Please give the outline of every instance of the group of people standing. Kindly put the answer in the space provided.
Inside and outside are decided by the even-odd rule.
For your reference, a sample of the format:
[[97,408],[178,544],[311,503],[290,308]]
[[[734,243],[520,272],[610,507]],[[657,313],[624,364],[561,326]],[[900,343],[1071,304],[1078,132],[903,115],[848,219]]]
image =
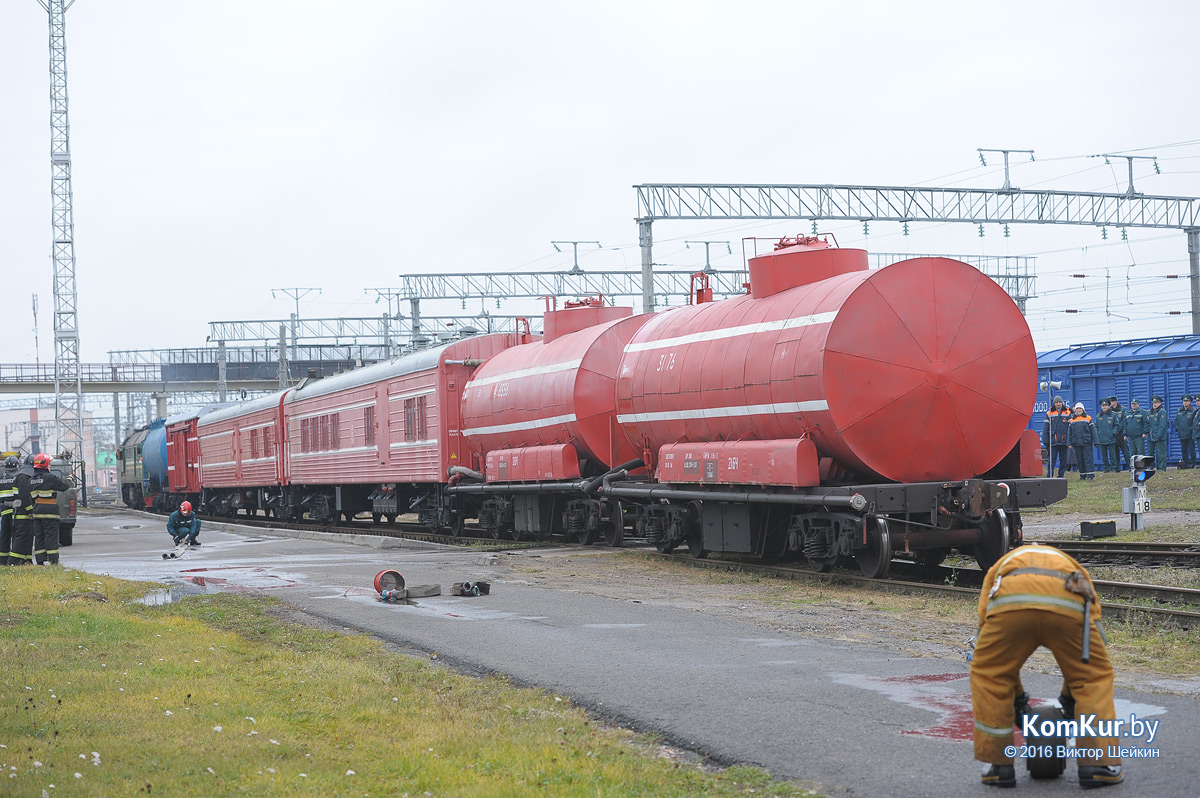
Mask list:
[[0,564],[14,565],[33,564],[59,564],[59,523],[58,492],[68,490],[70,486],[60,477],[49,469],[53,460],[49,454],[43,453],[29,456],[23,466],[16,455],[8,456],[0,473]]
[[[1100,413],[1094,418],[1088,415],[1082,402],[1077,402],[1072,410],[1067,408],[1061,396],[1055,396],[1052,407],[1046,412],[1045,443],[1050,453],[1048,475],[1063,477],[1069,466],[1068,452],[1073,453],[1082,480],[1094,479],[1095,472],[1093,446],[1100,447],[1102,472],[1114,472],[1129,469],[1132,455],[1152,455],[1159,470],[1166,470],[1168,461],[1169,419],[1161,396],[1153,395],[1149,411],[1142,409],[1138,398],[1132,399],[1128,410],[1122,407],[1116,395],[1102,399]],[[1200,436],[1200,414],[1192,404],[1193,396],[1185,394],[1181,398],[1181,406],[1175,415],[1175,433],[1181,444],[1180,469],[1190,469],[1196,466],[1196,441]]]

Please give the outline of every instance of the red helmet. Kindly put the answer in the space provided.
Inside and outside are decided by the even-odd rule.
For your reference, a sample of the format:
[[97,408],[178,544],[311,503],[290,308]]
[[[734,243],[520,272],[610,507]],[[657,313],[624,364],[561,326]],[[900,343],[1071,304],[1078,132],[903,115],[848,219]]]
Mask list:
[[181,503],[179,508],[182,513],[186,514],[190,514],[192,511],[192,506],[189,501],[185,501]]
[[39,453],[34,456],[33,461],[33,467],[36,469],[48,470],[51,464],[52,458],[49,454],[43,453]]

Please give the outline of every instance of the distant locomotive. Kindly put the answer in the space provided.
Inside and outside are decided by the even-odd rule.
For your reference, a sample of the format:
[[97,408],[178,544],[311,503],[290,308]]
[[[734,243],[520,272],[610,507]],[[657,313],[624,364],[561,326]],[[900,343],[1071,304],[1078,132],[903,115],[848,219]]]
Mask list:
[[1040,440],[1025,428],[1036,390],[1036,357],[1029,329],[1015,304],[994,282],[964,263],[940,258],[914,258],[871,272],[864,252],[805,238],[783,241],[772,254],[750,259],[747,295],[716,302],[701,288],[688,306],[640,317],[592,298],[547,311],[541,338],[525,332],[477,336],[167,424],[167,508],[187,498],[217,513],[247,512],[324,521],[369,512],[376,522],[414,511],[422,524],[455,535],[471,517],[495,537],[560,534],[619,545],[628,529],[668,552],[683,544],[698,558],[712,551],[802,557],[820,571],[853,558],[868,576],[883,577],[897,550],[926,563],[940,562],[952,548],[973,554],[984,568],[1021,539],[1020,508],[1050,504],[1066,496],[1065,481],[1041,478]]

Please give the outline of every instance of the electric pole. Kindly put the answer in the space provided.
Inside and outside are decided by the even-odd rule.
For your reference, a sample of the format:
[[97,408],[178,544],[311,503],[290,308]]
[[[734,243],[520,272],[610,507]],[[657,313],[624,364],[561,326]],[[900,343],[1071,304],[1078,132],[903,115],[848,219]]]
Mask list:
[[83,411],[77,307],[76,263],[73,236],[73,202],[70,153],[65,28],[65,13],[75,0],[37,0],[49,17],[50,51],[52,241],[55,359],[55,415],[60,451],[70,452],[83,507],[87,505],[87,493],[83,428]]
[[1011,185],[1009,169],[1009,154],[1013,152],[1024,153],[1028,153],[1030,162],[1035,160],[1033,150],[1013,149],[1005,149],[977,148],[981,164],[986,167],[987,163],[983,153],[987,152],[1002,153],[1004,160],[1004,167],[1005,179],[1000,191],[1012,191],[1019,190]]
[[594,244],[598,249],[602,248],[600,242],[596,241],[552,241],[551,243],[558,252],[562,252],[558,245],[561,244],[565,245],[568,244],[572,245],[574,256],[574,264],[569,274],[581,274],[583,273],[579,265],[578,258],[578,246],[581,244]]
[[705,248],[705,265],[704,272],[708,274],[714,273],[710,262],[709,251],[710,244],[725,244],[728,250],[728,254],[732,254],[731,246],[729,240],[715,241],[707,241],[685,240],[685,247],[690,249],[690,244],[703,244]]
[[295,303],[295,312],[291,320],[292,354],[292,358],[296,359],[297,337],[297,327],[299,320],[299,299],[312,292],[322,293],[322,289],[316,288],[280,288],[278,289],[271,289],[272,298],[277,298],[277,292],[293,299]]

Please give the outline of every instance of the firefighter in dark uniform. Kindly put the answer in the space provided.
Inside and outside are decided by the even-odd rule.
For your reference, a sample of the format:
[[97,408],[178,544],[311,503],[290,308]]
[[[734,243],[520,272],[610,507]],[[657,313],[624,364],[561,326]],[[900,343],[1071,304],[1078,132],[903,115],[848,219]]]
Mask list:
[[1062,477],[1066,469],[1068,460],[1068,427],[1071,411],[1065,406],[1061,396],[1055,396],[1052,407],[1046,412],[1045,433],[1045,444],[1048,448],[1049,456],[1048,476],[1053,476],[1057,462],[1058,477]]
[[1112,411],[1110,399],[1104,398],[1101,403],[1101,412],[1094,420],[1096,440],[1101,452],[1102,472],[1114,472],[1119,471],[1120,462],[1119,447],[1117,443],[1119,417]]
[[5,461],[3,470],[0,474],[0,565],[6,565],[8,562],[14,528],[14,510],[11,505],[15,503],[17,496],[17,491],[15,482],[17,472],[20,466],[19,458],[14,455],[9,455]]
[[1195,440],[1196,408],[1192,406],[1192,396],[1186,394],[1181,397],[1182,405],[1176,414],[1175,421],[1176,434],[1179,438],[1181,446],[1181,459],[1179,469],[1191,469],[1195,466],[1196,458]]
[[1126,416],[1125,431],[1132,455],[1146,455],[1146,439],[1149,429],[1149,414],[1140,408],[1140,400],[1133,399],[1129,410]]
[[33,564],[33,551],[34,529],[31,515],[32,509],[32,499],[22,491],[22,484],[34,475],[33,466],[33,455],[28,455],[16,474],[14,484],[17,492],[13,515],[13,530],[7,561],[9,565]]
[[[1130,450],[1125,431],[1126,423],[1128,415],[1127,411],[1122,407],[1117,397],[1114,395],[1109,397],[1110,407],[1113,413],[1117,418],[1116,426],[1118,427],[1116,442],[1120,453],[1124,458],[1126,471],[1130,466]],[[1119,466],[1113,470],[1120,471],[1119,461],[1115,461],[1117,466]]]
[[49,454],[42,453],[34,456],[32,472],[20,472],[16,481],[19,498],[29,514],[27,522],[32,533],[33,555],[37,564],[59,564],[59,527],[58,492],[68,490],[70,486],[58,476],[49,471],[52,459]]
[[[1012,756],[1005,754],[1006,747],[1013,745],[1015,704],[1023,695],[1019,676],[1022,665],[1037,648],[1045,645],[1053,654],[1065,678],[1060,702],[1069,718],[1094,714],[1098,720],[1115,720],[1114,673],[1099,624],[1101,612],[1089,574],[1078,562],[1055,547],[1025,544],[1004,555],[987,573],[978,603],[979,632],[970,672],[974,720],[974,758],[986,764],[981,781],[989,786],[1014,787],[1016,782]],[[1122,781],[1120,758],[1108,757],[1109,746],[1118,745],[1115,738],[1087,737],[1078,739],[1078,747],[1099,748],[1106,754],[1099,759],[1078,759],[1079,784],[1086,788],[1114,785]],[[1085,626],[1090,651],[1084,651]]]
[[1155,456],[1155,468],[1166,472],[1168,465],[1168,446],[1169,424],[1167,412],[1163,405],[1163,400],[1161,396],[1155,394],[1152,398],[1152,409],[1149,414],[1148,439],[1149,445],[1146,453]]
[[1074,452],[1078,466],[1081,480],[1094,480],[1093,446],[1095,439],[1095,432],[1092,419],[1086,412],[1083,403],[1076,403],[1069,425],[1068,440]]

